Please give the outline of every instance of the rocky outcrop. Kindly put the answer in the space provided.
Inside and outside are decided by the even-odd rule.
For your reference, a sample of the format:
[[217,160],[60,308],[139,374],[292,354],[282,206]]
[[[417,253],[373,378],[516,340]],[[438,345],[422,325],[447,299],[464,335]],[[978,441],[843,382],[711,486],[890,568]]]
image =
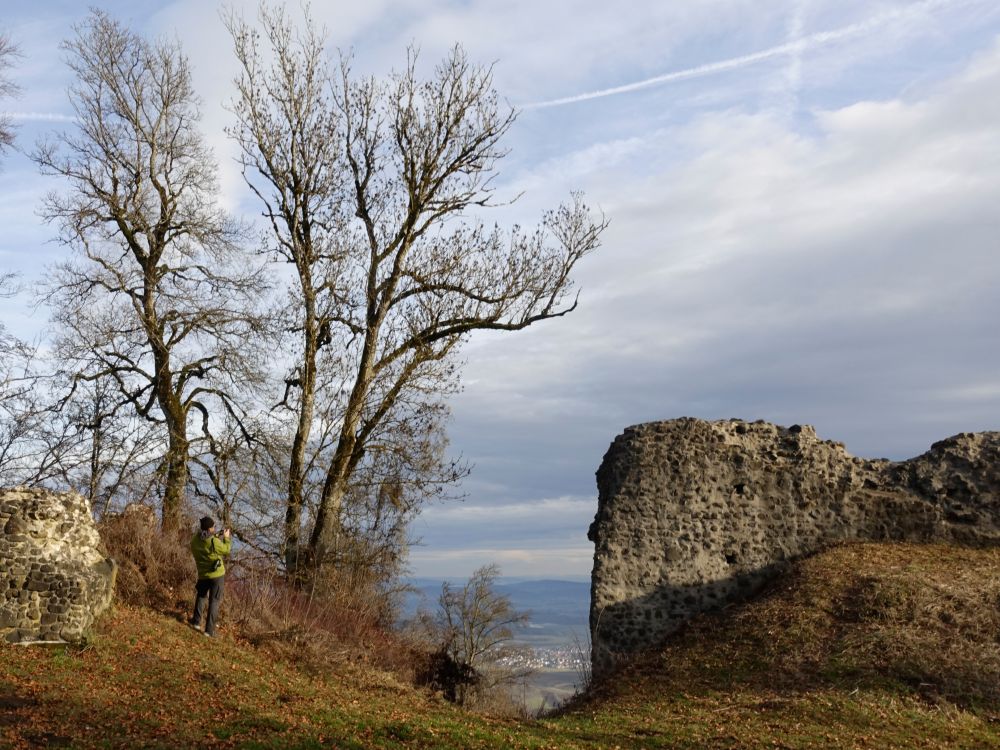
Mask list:
[[588,535],[595,545],[590,618],[593,667],[599,677],[623,656],[652,648],[691,616],[743,599],[794,559],[841,540],[945,541],[976,545],[1000,544],[1000,433],[961,434],[935,444],[927,453],[907,461],[868,460],[851,456],[840,443],[818,439],[812,428],[735,420],[712,422],[687,418],[630,427],[612,443],[597,474],[600,505]]
[[80,641],[96,617],[110,605],[113,594],[116,565],[99,551],[100,539],[86,499],[74,493],[55,493],[40,489],[15,488],[0,491],[0,637],[9,642],[42,641]]

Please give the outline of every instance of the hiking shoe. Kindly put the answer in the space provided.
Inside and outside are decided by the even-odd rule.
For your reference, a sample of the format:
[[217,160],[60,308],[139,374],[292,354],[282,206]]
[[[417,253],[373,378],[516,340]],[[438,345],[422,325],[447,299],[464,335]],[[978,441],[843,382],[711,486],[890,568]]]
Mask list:
[[190,620],[185,621],[187,622],[188,626],[195,630],[196,631],[201,632],[201,626]]
[[214,633],[203,632],[203,634],[205,637],[214,638],[216,637]]

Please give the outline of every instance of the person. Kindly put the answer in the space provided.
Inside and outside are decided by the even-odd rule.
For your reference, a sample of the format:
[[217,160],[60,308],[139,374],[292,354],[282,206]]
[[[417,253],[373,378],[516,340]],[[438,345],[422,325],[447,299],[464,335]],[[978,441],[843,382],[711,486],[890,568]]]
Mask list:
[[[230,530],[226,528],[220,536],[216,535],[214,520],[206,516],[200,520],[200,531],[195,533],[190,544],[197,568],[196,599],[193,615],[189,620],[189,624],[197,630],[200,626],[203,615],[205,615],[204,636],[214,637],[216,633],[215,625],[223,596],[225,571],[223,557],[230,554],[232,544]],[[207,616],[204,610],[207,602]]]

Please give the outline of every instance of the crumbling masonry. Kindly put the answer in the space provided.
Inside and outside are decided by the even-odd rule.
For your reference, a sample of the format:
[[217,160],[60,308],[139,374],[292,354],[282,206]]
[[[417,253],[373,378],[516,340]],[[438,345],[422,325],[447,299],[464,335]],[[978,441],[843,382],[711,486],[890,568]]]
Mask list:
[[941,541],[975,545],[1000,544],[1000,433],[961,434],[934,444],[927,453],[907,461],[868,460],[850,456],[839,442],[819,440],[811,426],[781,427],[767,423],[736,420],[711,422],[687,418],[632,426],[614,440],[597,473],[600,505],[587,536],[595,543],[590,620],[594,675],[606,674],[623,656],[653,648],[690,616],[743,599],[795,559],[839,540]]
[[84,638],[95,618],[110,605],[113,594],[116,565],[99,551],[100,540],[86,499],[74,493],[56,493],[40,489],[15,488],[0,491],[0,638],[10,642],[41,641],[60,641],[75,642]]

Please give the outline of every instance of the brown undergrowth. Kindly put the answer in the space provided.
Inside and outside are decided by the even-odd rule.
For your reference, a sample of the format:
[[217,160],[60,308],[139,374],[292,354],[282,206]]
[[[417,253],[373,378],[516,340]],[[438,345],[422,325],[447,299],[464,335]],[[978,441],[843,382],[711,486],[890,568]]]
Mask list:
[[116,601],[135,606],[145,606],[161,611],[172,611],[187,605],[191,597],[197,571],[189,547],[191,532],[184,528],[168,533],[162,532],[153,510],[146,506],[135,504],[127,507],[123,513],[107,516],[100,522],[98,529],[107,554],[117,562]]
[[[225,592],[219,620],[220,632],[316,671],[339,661],[363,662],[395,672],[404,679],[411,679],[424,657],[420,649],[393,631],[395,595],[364,569],[329,572],[321,581],[300,585],[289,584],[278,570],[275,559],[240,546],[226,562]],[[180,620],[189,617],[193,607],[196,572],[189,546],[193,532],[186,525],[175,532],[162,532],[150,508],[134,505],[101,521],[99,530],[107,552],[120,566],[116,583],[116,601],[130,607],[146,607]]]
[[416,645],[394,631],[395,597],[381,582],[361,571],[331,571],[319,584],[291,585],[269,560],[238,555],[232,562],[231,573],[227,573],[227,586],[224,627],[228,623],[236,633],[251,644],[268,650],[313,669],[321,669],[334,662],[360,662],[393,672],[403,679],[412,680],[423,655]]
[[916,694],[929,703],[980,709],[1000,719],[1000,550],[965,549],[940,545],[894,544],[846,544],[801,561],[749,603],[696,618],[669,640],[661,651],[633,660],[625,671],[693,687],[722,689],[740,686],[792,694],[833,687],[848,690],[882,689],[901,694]]
[[467,713],[364,661],[341,659],[321,669],[305,668],[302,659],[238,637],[235,621],[214,642],[151,609],[120,605],[102,622],[87,648],[31,649],[0,645],[0,746],[144,747],[369,748],[723,748],[1000,748],[998,633],[1000,629],[1000,550],[970,550],[939,546],[862,544],[836,548],[802,561],[754,601],[694,621],[655,654],[643,657],[556,716],[522,722]]

